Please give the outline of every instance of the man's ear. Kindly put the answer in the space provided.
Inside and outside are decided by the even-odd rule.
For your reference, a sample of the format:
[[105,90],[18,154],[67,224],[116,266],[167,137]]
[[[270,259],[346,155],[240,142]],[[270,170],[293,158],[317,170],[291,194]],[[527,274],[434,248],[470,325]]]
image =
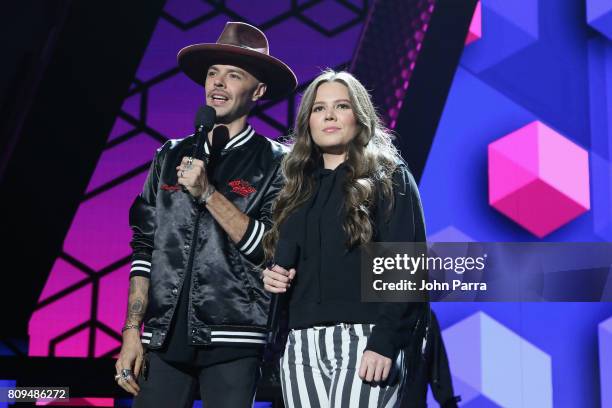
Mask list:
[[255,102],[261,98],[262,98],[265,93],[267,89],[267,85],[264,83],[258,83],[258,84],[253,93],[252,100]]

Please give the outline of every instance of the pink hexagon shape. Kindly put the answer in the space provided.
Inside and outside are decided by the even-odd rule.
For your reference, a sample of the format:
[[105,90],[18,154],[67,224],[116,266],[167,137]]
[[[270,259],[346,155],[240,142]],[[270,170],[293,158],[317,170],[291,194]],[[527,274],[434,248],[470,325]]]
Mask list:
[[542,238],[590,209],[588,152],[538,120],[527,125],[488,145],[489,204],[538,237]]

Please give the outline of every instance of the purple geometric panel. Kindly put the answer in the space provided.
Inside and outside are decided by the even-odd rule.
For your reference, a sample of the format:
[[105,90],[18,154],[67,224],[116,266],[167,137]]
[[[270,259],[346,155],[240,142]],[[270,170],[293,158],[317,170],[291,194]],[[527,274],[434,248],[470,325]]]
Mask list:
[[473,71],[478,73],[498,63],[535,42],[538,38],[538,1],[530,0],[516,0],[512,1],[502,0],[482,0],[482,27],[483,37],[466,48],[462,58],[461,64]]
[[130,131],[135,128],[130,124],[121,118],[117,117],[114,124],[111,132],[107,141],[111,141],[119,137],[123,136]]
[[159,141],[155,140],[144,134],[140,134],[120,144],[107,149],[102,153],[95,171],[91,179],[86,191],[88,193],[106,183],[130,171],[151,161],[156,149],[160,147]]
[[129,244],[131,237],[131,232],[128,222],[128,211],[134,199],[141,191],[146,175],[146,171],[113,188],[81,204],[73,220],[71,228],[64,242],[64,251],[93,269],[98,270],[130,254]]
[[125,99],[123,104],[121,110],[131,116],[135,119],[141,119],[141,104],[143,97],[142,93],[137,93],[131,96],[130,96]]
[[505,407],[523,407],[543,408],[552,407],[552,381],[550,356],[522,338],[483,312],[478,312],[444,330],[443,335],[448,354],[454,381],[458,386],[456,392],[462,395],[464,403],[472,401],[480,395],[487,398],[490,402]]
[[[300,83],[307,83],[320,73],[324,68],[336,66],[350,61],[362,26],[358,24],[330,38],[313,28],[294,19],[289,19],[267,30],[266,33],[274,49],[274,56],[281,59],[293,69]],[[300,39],[299,46],[288,39]]]
[[612,41],[612,3],[608,0],[586,0],[587,12],[587,21],[591,26]]
[[163,19],[159,20],[154,33],[136,74],[136,78],[142,81],[147,81],[161,74],[176,68],[177,62],[176,56],[179,50],[188,45],[196,43],[214,43],[218,37],[229,18],[224,15],[220,15],[207,21],[206,24],[199,25],[186,31]]
[[205,92],[204,88],[197,85],[184,75],[176,75],[149,89],[147,112],[147,122],[149,126],[166,137],[172,139],[183,138],[192,133],[194,127],[193,122],[198,106],[204,104],[205,96]]
[[55,355],[58,357],[87,357],[88,349],[88,341],[90,330],[90,328],[86,327],[67,338],[62,340],[56,344],[55,351]]
[[88,276],[79,269],[60,258],[57,258],[43,289],[38,302],[40,302],[68,287],[88,277]]
[[256,116],[254,116],[249,119],[249,122],[255,130],[258,133],[264,136],[276,140],[279,136],[283,136],[283,132]]
[[77,290],[35,311],[31,316],[28,327],[28,333],[30,337],[28,355],[33,356],[47,356],[49,351],[50,342],[54,339],[60,336],[79,325],[89,320],[91,313],[91,305],[92,285],[89,284],[84,287]]
[[208,4],[203,0],[168,0],[164,7],[164,10],[168,15],[184,24],[188,24],[203,15],[213,10],[212,6]]
[[600,376],[601,398],[601,408],[612,408],[612,317],[598,324],[599,346],[599,360]]
[[268,108],[263,111],[263,113],[281,124],[286,123],[288,119],[288,108],[286,100],[281,102],[277,103]]
[[[252,24],[259,25],[263,24],[290,10],[291,6],[291,0],[279,0],[269,1],[265,3],[265,6],[254,6],[253,2],[241,0],[226,0],[225,2],[226,6],[239,15],[246,21]],[[273,48],[270,52],[274,53]]]
[[341,26],[346,22],[358,17],[355,12],[338,2],[333,0],[326,0],[306,9],[306,10],[300,13],[312,23],[321,26],[327,31],[331,31]]
[[96,338],[94,354],[95,357],[100,357],[117,348],[121,346],[120,341],[116,338],[110,336],[105,332],[96,328]]

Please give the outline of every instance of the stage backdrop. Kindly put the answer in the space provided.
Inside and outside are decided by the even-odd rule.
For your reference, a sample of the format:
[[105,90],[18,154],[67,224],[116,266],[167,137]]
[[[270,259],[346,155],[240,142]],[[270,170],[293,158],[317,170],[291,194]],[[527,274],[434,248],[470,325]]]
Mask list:
[[[466,46],[420,183],[429,237],[433,241],[610,241],[612,237],[612,42],[612,3],[604,0],[483,0],[477,8]],[[78,211],[29,324],[29,355],[95,357],[116,355],[126,306],[130,232],[127,223],[128,208],[141,187],[153,153],[167,138],[180,138],[190,133],[196,108],[203,102],[203,91],[176,70],[176,51],[194,42],[214,42],[227,20],[246,20],[262,26],[271,41],[271,52],[294,68],[302,85],[308,83],[323,67],[343,67],[352,59],[368,9],[368,1],[275,1],[258,8],[253,1],[210,2],[194,0],[170,0],[160,21]],[[434,304],[442,325],[457,391],[463,396],[463,407],[612,407],[612,306],[608,304],[559,303],[541,304],[479,304]],[[251,122],[260,133],[275,137],[286,133],[295,113],[296,99],[261,106]],[[512,183],[489,164],[496,153],[516,172],[526,173],[523,183]],[[544,157],[553,157],[552,173],[564,176],[548,179],[540,174]],[[519,211],[512,205],[519,202],[527,206]],[[490,191],[504,191],[501,196],[490,196]],[[612,281],[601,290],[612,291]]]

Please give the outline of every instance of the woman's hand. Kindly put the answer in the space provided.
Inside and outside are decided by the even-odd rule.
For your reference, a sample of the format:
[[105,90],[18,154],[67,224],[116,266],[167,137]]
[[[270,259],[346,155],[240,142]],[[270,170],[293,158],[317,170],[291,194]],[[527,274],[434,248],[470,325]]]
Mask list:
[[266,268],[263,272],[262,276],[263,276],[264,289],[269,292],[274,293],[282,293],[286,292],[289,287],[291,282],[295,276],[296,271],[293,267],[289,271],[277,265],[275,265],[270,268]]
[[367,350],[363,353],[358,375],[363,381],[370,382],[378,382],[385,381],[389,374],[392,364],[392,360],[371,350]]

